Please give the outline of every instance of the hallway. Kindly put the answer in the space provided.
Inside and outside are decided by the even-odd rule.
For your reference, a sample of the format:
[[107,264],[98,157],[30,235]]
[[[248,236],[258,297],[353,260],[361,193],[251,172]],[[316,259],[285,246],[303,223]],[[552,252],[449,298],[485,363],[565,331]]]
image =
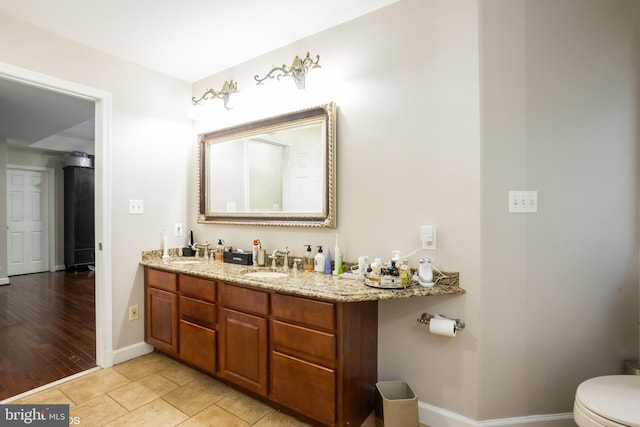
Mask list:
[[53,273],[39,273],[11,277],[10,285],[0,286],[0,401],[7,398],[91,368],[96,366],[95,351],[95,279],[93,271],[73,272],[60,271]]

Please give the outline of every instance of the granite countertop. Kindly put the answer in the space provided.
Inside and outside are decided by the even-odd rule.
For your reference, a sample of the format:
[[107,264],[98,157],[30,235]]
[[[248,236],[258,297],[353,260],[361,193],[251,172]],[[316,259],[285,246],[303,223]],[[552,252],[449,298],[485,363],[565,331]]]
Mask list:
[[175,256],[175,251],[170,250],[171,259],[165,260],[161,259],[161,251],[145,251],[142,255],[141,265],[176,273],[181,273],[211,279],[227,281],[269,290],[273,290],[303,296],[338,302],[350,302],[407,298],[440,295],[450,295],[467,293],[459,285],[459,274],[455,272],[441,272],[447,277],[443,277],[437,272],[433,273],[436,285],[429,288],[414,284],[402,289],[377,289],[365,285],[363,280],[345,279],[330,275],[300,270],[277,270],[289,274],[286,278],[256,278],[243,275],[250,271],[271,271],[271,268],[231,264],[220,261],[198,259],[191,257],[181,257]]

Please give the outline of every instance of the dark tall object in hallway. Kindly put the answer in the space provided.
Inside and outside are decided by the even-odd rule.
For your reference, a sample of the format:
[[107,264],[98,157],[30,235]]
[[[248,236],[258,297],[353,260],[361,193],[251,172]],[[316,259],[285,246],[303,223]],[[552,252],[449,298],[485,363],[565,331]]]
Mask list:
[[89,167],[65,166],[64,171],[64,229],[65,241],[64,254],[66,269],[76,269],[80,266],[94,264],[95,258],[94,210],[94,169]]

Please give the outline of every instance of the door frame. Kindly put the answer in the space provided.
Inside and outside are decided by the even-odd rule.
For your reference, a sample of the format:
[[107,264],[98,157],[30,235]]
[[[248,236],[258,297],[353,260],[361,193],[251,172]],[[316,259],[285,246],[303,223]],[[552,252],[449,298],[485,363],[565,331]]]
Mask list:
[[96,348],[96,362],[98,366],[105,368],[113,366],[112,273],[112,226],[110,213],[112,204],[110,188],[112,172],[111,140],[112,98],[111,93],[8,64],[0,62],[0,78],[11,80],[19,83],[95,102],[95,145],[96,153],[95,166],[95,201],[96,265],[95,280]]
[[[29,166],[11,164],[7,164],[6,167],[7,172],[11,169],[16,170],[41,172],[46,179],[47,183],[46,189],[47,193],[47,204],[46,209],[48,226],[47,224],[47,249],[48,253],[47,268],[48,272],[53,272],[57,271],[56,258],[56,240],[55,236],[56,226],[55,203],[55,172],[54,168],[47,167]],[[7,271],[9,267],[7,263]]]

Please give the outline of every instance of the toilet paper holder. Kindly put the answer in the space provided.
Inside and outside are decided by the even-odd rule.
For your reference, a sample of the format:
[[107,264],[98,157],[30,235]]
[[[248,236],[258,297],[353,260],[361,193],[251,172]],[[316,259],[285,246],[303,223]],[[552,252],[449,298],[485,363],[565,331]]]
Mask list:
[[417,322],[428,325],[433,318],[438,317],[454,321],[455,325],[454,327],[457,332],[465,328],[466,325],[464,321],[460,319],[456,319],[445,316],[440,314],[436,315],[431,314],[427,313],[422,313],[421,318],[417,319]]

